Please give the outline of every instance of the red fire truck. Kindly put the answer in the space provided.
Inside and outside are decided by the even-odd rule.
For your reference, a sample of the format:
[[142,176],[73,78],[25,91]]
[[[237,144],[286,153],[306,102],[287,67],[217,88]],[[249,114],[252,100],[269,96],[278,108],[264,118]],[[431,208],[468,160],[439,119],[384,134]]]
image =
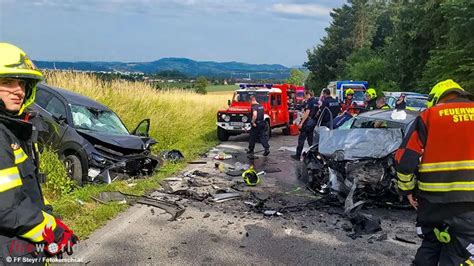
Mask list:
[[228,101],[229,108],[217,111],[217,135],[219,140],[224,141],[228,140],[229,136],[237,135],[249,132],[251,127],[251,114],[250,95],[255,95],[258,102],[264,107],[265,113],[265,120],[267,124],[267,136],[271,137],[271,129],[279,127],[283,127],[283,133],[289,134],[289,127],[296,118],[297,112],[295,109],[295,94],[294,87],[287,84],[241,84],[239,89],[234,92],[233,99]]

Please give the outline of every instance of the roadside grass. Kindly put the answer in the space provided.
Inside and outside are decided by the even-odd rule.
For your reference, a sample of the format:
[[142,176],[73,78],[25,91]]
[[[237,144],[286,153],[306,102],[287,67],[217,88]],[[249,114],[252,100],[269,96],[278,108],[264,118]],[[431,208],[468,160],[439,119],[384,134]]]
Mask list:
[[[157,91],[147,84],[139,82],[118,81],[106,82],[84,73],[62,72],[47,72],[47,84],[70,90],[101,102],[116,112],[123,121],[130,131],[143,119],[149,117],[151,121],[150,134],[158,143],[152,148],[155,154],[164,150],[177,149],[183,152],[187,160],[191,160],[207,150],[217,144],[215,119],[216,112],[219,108],[226,107],[228,95],[200,95],[193,92],[173,89]],[[49,181],[43,186],[46,196],[53,206],[55,213],[62,217],[67,224],[82,238],[86,237],[93,231],[124,210],[126,206],[118,203],[102,204],[95,202],[90,196],[97,197],[101,191],[119,191],[130,194],[142,195],[160,186],[158,181],[183,169],[186,163],[175,164],[167,163],[163,166],[151,177],[126,181],[116,181],[109,185],[87,185],[81,188],[77,188],[68,194],[60,183],[64,184],[65,173],[64,168],[57,167],[59,159],[53,152],[46,150],[42,156],[43,160],[41,169],[47,172]]]
[[97,198],[100,192],[109,191],[119,191],[123,193],[137,195],[143,195],[159,186],[159,181],[165,177],[173,174],[179,171],[185,164],[167,164],[158,170],[156,174],[148,178],[123,181],[116,181],[109,185],[105,184],[98,185],[94,184],[84,186],[66,194],[59,195],[45,186],[44,192],[53,205],[54,213],[63,219],[66,224],[81,238],[85,238],[89,235],[96,229],[126,209],[128,205],[115,202],[114,203],[102,204],[95,201],[90,197]]

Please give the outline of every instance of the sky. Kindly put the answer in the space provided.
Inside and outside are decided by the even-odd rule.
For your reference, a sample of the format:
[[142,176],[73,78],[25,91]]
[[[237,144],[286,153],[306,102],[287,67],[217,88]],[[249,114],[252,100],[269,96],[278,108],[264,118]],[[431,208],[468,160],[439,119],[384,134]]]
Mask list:
[[99,61],[148,62],[167,57],[184,57],[200,61],[210,61],[225,62],[234,61],[259,64],[281,64],[289,67],[303,64],[307,59],[306,51],[318,44],[330,22],[330,13],[332,9],[343,5],[344,0],[201,0],[0,0],[0,41],[14,44],[20,47],[34,60],[57,61]]

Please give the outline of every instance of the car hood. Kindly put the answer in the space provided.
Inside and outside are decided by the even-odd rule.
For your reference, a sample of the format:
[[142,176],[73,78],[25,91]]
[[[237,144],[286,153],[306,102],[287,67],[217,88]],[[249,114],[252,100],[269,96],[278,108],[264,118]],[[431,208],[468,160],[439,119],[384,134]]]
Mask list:
[[371,129],[347,129],[324,131],[320,132],[319,143],[319,153],[326,156],[333,157],[336,161],[375,158],[383,158],[396,151],[401,145],[403,137],[401,129],[395,128]]
[[239,105],[241,106],[232,106],[227,109],[228,112],[231,113],[243,113],[241,112],[247,113],[251,111],[251,107],[250,105],[246,106]]
[[96,132],[87,130],[77,129],[78,133],[80,134],[90,142],[93,144],[103,145],[116,150],[123,151],[124,149],[129,150],[141,151],[145,149],[143,140],[139,137],[134,135],[118,135],[108,134],[100,132]]

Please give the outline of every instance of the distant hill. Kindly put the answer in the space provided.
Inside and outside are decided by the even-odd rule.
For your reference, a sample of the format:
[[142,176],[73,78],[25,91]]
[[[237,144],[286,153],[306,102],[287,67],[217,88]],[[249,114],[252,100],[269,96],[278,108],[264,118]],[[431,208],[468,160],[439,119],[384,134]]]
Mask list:
[[191,76],[199,76],[201,75],[210,77],[235,78],[242,78],[250,76],[253,79],[283,79],[288,77],[290,69],[282,65],[276,64],[250,64],[238,62],[226,62],[196,61],[185,58],[163,58],[159,60],[150,62],[132,62],[128,63],[120,62],[64,62],[42,61],[34,61],[39,68],[47,69],[51,69],[91,71],[110,71],[133,72],[155,73],[160,71],[171,70],[176,70]]

